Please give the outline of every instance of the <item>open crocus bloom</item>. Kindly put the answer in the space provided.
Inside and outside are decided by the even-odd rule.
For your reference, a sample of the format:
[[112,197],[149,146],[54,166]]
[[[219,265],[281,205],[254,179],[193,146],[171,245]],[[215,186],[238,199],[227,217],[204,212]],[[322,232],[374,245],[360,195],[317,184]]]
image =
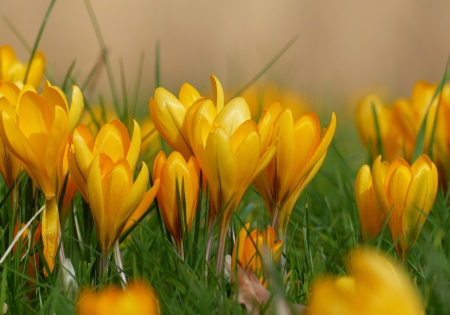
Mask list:
[[226,233],[231,216],[238,206],[243,195],[253,180],[268,164],[275,154],[276,148],[276,142],[267,145],[262,138],[257,125],[251,118],[249,107],[244,99],[238,97],[225,104],[223,96],[223,91],[219,81],[212,75],[211,80],[214,88],[215,104],[210,100],[199,99],[190,109],[187,123],[188,135],[192,149],[207,179],[210,190],[210,202],[209,227],[219,217],[219,239],[217,263],[219,271],[222,264]]
[[77,119],[81,114],[84,104],[83,97],[78,87],[74,86],[72,93],[72,102],[70,111],[65,95],[58,87],[51,86],[47,81],[40,96],[31,85],[25,85],[20,91],[15,109],[4,109],[0,111],[0,136],[4,144],[13,155],[17,157],[25,170],[33,180],[44,195],[46,200],[46,205],[42,218],[42,237],[44,245],[43,253],[50,270],[53,270],[55,257],[58,245],[59,227],[58,199],[66,176],[63,166],[63,160],[66,146],[69,136],[71,125],[75,125]]
[[[132,170],[126,158],[121,158],[114,163],[114,160],[104,153],[100,153],[94,159],[90,167],[87,179],[87,194],[102,252],[106,256],[124,229],[127,221],[138,207],[142,200],[147,201],[151,199],[147,206],[152,202],[158,188],[158,186],[153,187],[147,192],[147,187],[149,179],[149,174],[148,169],[145,163],[142,164],[142,168],[134,183]],[[146,198],[147,193],[153,198]]]
[[131,141],[124,123],[118,120],[114,120],[110,123],[103,125],[94,141],[89,129],[84,125],[79,125],[73,132],[71,140],[71,145],[67,153],[70,172],[75,184],[85,200],[88,201],[86,189],[86,182],[90,166],[95,156],[101,153],[108,155],[115,164],[119,159],[126,158],[133,174],[139,155],[141,140],[141,132],[138,124],[134,120],[134,128]]
[[378,200],[385,215],[390,215],[388,223],[393,241],[396,243],[396,249],[399,255],[402,259],[406,259],[416,241],[428,214],[430,211],[436,196],[438,184],[438,176],[436,167],[427,155],[421,155],[411,166],[404,160],[400,158],[396,159],[390,164],[387,162],[381,162],[381,155],[376,159],[373,166],[372,175],[373,186]]
[[[166,226],[174,238],[180,255],[183,257],[182,241],[182,230],[185,234],[190,230],[194,217],[197,206],[199,183],[200,168],[194,156],[192,156],[187,163],[183,156],[177,151],[172,152],[167,159],[164,152],[160,151],[154,162],[153,173],[153,180],[155,184],[159,182],[161,188],[158,192],[157,197],[159,207],[163,215]],[[183,209],[177,209],[180,202]],[[184,217],[180,219],[179,214],[180,212]],[[187,231],[182,228],[186,225]]]
[[359,249],[352,254],[347,264],[350,275],[336,278],[326,277],[320,279],[313,285],[311,298],[306,311],[306,315],[329,315],[336,314],[357,315],[361,314],[372,315],[385,314],[408,315],[417,315],[424,314],[422,299],[403,271],[397,268],[395,264],[380,254],[364,249]]
[[250,223],[247,223],[241,230],[239,233],[233,248],[232,261],[232,268],[233,272],[237,262],[241,267],[245,269],[251,266],[252,269],[259,278],[261,283],[265,281],[263,276],[262,263],[263,260],[268,260],[274,263],[278,262],[282,254],[282,246],[283,242],[280,240],[275,243],[275,231],[273,227],[268,228],[262,232],[256,229],[251,232],[249,231]]
[[45,57],[43,53],[39,51],[36,52],[32,60],[30,70],[29,68],[27,77],[25,82],[25,78],[29,64],[22,64],[17,58],[13,48],[8,45],[0,46],[0,83],[5,82],[11,82],[21,84],[29,84],[37,90],[41,84],[44,75],[45,65]]
[[269,145],[277,141],[277,149],[274,157],[267,166],[256,178],[253,183],[255,187],[263,197],[272,220],[272,225],[283,239],[294,206],[301,193],[318,171],[326,155],[327,149],[334,135],[336,124],[336,119],[333,112],[329,126],[322,131],[318,117],[313,113],[307,113],[294,122],[290,109],[283,110],[279,102],[275,101],[268,109],[264,109],[259,124],[261,139]]

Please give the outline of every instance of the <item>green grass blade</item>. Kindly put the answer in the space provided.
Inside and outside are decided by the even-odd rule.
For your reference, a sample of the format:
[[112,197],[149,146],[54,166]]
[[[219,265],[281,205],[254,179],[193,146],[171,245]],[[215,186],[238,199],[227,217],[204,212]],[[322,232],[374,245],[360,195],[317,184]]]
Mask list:
[[237,91],[233,97],[234,98],[240,95],[241,94],[253,84],[265,73],[279,60],[281,56],[283,56],[286,51],[291,47],[298,38],[298,34],[297,36],[295,36],[282,48],[280,52],[278,52],[270,62],[253,78],[239,90]]
[[159,38],[156,42],[155,49],[155,89],[161,86],[161,77],[160,58],[160,42]]
[[52,0],[48,8],[44,18],[42,22],[36,39],[33,47],[31,53],[27,68],[23,82],[26,84],[29,73],[30,68],[38,46],[45,27],[53,7],[56,1],[57,0]]

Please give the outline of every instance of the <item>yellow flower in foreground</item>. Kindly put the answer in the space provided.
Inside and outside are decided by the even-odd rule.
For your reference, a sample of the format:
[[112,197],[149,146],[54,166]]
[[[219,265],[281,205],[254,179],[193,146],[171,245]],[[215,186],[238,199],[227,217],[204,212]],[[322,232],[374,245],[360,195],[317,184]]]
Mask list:
[[126,158],[133,175],[138,158],[141,142],[141,132],[138,124],[134,120],[134,126],[133,135],[131,141],[124,123],[118,120],[113,120],[111,123],[103,125],[94,141],[89,129],[84,125],[79,125],[73,132],[71,139],[71,146],[68,151],[68,155],[69,169],[77,188],[80,192],[85,200],[88,201],[86,189],[86,182],[88,175],[90,166],[95,156],[103,152],[110,157],[115,164],[119,159]]
[[188,135],[192,149],[207,179],[210,190],[210,200],[209,227],[219,217],[219,232],[217,262],[217,271],[221,270],[226,238],[226,232],[232,215],[237,208],[243,195],[254,179],[268,164],[276,152],[276,142],[268,144],[261,136],[257,125],[251,118],[249,107],[243,98],[234,98],[225,105],[223,95],[223,90],[218,79],[211,75],[215,98],[215,104],[210,100],[199,100],[191,107],[187,121]]
[[438,184],[438,176],[436,167],[427,155],[421,155],[411,167],[405,160],[398,158],[390,164],[387,162],[381,162],[381,155],[376,159],[373,166],[372,174],[372,178],[374,190],[381,207],[386,216],[391,212],[388,223],[393,241],[396,243],[396,249],[399,255],[402,259],[406,259],[419,235],[428,214],[430,211],[436,196]]
[[355,195],[361,226],[363,241],[368,239],[373,241],[381,231],[384,221],[386,217],[379,203],[374,191],[372,179],[372,173],[369,165],[363,165],[358,173],[355,184]]
[[301,193],[318,171],[325,158],[328,147],[334,135],[336,124],[336,119],[333,112],[329,126],[322,131],[318,117],[313,113],[307,113],[294,122],[292,113],[289,109],[283,110],[279,102],[275,101],[268,109],[264,109],[259,124],[261,138],[269,144],[278,141],[276,154],[265,169],[257,176],[253,183],[265,202],[272,220],[272,225],[283,240],[285,235],[287,226],[294,206]]
[[419,315],[424,314],[424,307],[421,297],[402,270],[398,269],[390,260],[379,254],[363,249],[359,249],[352,254],[347,264],[350,276],[342,276],[337,278],[327,277],[318,280],[312,287],[312,295],[305,313],[307,315],[375,315],[384,314],[407,315]]
[[0,83],[5,82],[9,82],[25,84],[30,84],[37,90],[41,84],[44,74],[46,60],[44,55],[41,51],[36,52],[32,60],[31,66],[29,70],[26,82],[24,82],[28,66],[28,64],[23,65],[20,61],[18,61],[14,50],[8,45],[0,46]]
[[[391,161],[402,154],[403,146],[403,137],[397,120],[392,108],[382,104],[381,100],[375,95],[369,95],[361,100],[357,106],[355,116],[357,129],[364,146],[370,150],[372,162],[378,155],[382,154],[379,149],[379,141],[381,144],[381,148],[388,161]],[[377,130],[375,121],[376,122],[378,123],[378,132]],[[376,115],[376,121],[375,119],[374,110]],[[377,138],[379,134],[380,139]]]
[[[182,236],[182,230],[185,234],[189,231],[193,221],[197,206],[200,169],[196,159],[192,155],[187,163],[182,155],[176,151],[172,152],[167,159],[164,152],[160,151],[155,160],[153,170],[153,180],[155,184],[159,182],[161,188],[158,192],[157,197],[159,207],[163,215],[166,226],[174,238],[180,255],[183,257]],[[178,209],[178,202],[181,202],[185,211]],[[183,214],[185,218],[179,218],[179,213]],[[183,228],[186,224],[187,231]]]
[[158,299],[154,290],[147,283],[140,281],[136,281],[128,285],[125,290],[118,287],[110,286],[98,292],[94,292],[89,290],[84,290],[80,295],[78,300],[77,311],[78,315],[155,315],[160,314]]
[[59,221],[58,200],[66,175],[63,170],[63,160],[67,143],[71,129],[71,120],[75,123],[84,105],[83,97],[78,87],[73,86],[72,101],[70,111],[64,94],[58,87],[52,86],[47,82],[40,96],[31,85],[25,85],[21,90],[16,107],[17,117],[14,110],[0,110],[0,136],[4,144],[20,161],[25,170],[36,183],[46,199],[46,205],[42,218],[42,237],[44,245],[43,253],[51,272],[54,266],[54,260],[57,250],[60,225]]
[[133,184],[133,172],[127,159],[122,157],[116,161],[104,153],[100,153],[94,159],[90,167],[87,179],[87,194],[102,252],[106,256],[122,232],[128,220],[143,200],[148,203],[147,207],[149,206],[156,194],[158,187],[156,185],[147,191],[147,187],[149,179],[149,173],[146,164],[142,162],[142,169]]
[[187,124],[187,120],[189,109],[197,100],[201,99],[199,92],[189,84],[183,84],[180,90],[178,99],[171,93],[162,87],[156,88],[154,95],[149,102],[149,111],[155,127],[161,136],[174,150],[179,152],[183,155],[185,159],[189,159],[193,154],[188,137]]
[[261,232],[256,229],[251,232],[249,231],[250,223],[247,223],[240,231],[234,245],[232,257],[232,270],[235,270],[236,264],[237,263],[243,268],[245,269],[251,266],[257,276],[260,277],[260,282],[264,283],[262,260],[268,260],[277,263],[282,254],[282,246],[283,242],[280,240],[275,243],[275,231],[273,227],[269,227],[265,231]]

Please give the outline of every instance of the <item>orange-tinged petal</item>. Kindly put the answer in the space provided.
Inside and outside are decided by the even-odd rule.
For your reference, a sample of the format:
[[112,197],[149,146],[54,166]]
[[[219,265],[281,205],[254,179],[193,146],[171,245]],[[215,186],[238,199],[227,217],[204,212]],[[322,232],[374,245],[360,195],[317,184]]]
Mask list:
[[238,234],[236,241],[233,247],[232,258],[232,271],[234,272],[235,267],[235,263],[236,263],[238,258],[240,260],[243,256],[245,240],[249,234],[250,223],[246,223],[241,229]]
[[161,150],[157,155],[155,158],[153,167],[153,171],[152,178],[154,182],[158,179],[161,178],[161,173],[164,166],[166,162],[166,157],[164,151]]

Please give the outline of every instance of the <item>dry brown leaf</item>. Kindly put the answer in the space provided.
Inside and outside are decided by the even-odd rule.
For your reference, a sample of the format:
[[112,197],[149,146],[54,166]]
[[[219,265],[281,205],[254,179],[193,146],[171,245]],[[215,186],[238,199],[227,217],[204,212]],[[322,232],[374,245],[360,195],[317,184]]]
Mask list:
[[[259,280],[254,273],[251,267],[244,269],[239,266],[238,273],[238,283],[239,287],[238,294],[238,302],[244,305],[248,313],[253,314],[259,314],[262,307],[268,302],[272,295],[259,281]],[[302,314],[305,309],[304,305],[296,304],[290,307],[286,300],[281,297],[277,296],[274,304],[276,307],[276,314],[283,315],[291,315],[294,310],[294,314]]]

